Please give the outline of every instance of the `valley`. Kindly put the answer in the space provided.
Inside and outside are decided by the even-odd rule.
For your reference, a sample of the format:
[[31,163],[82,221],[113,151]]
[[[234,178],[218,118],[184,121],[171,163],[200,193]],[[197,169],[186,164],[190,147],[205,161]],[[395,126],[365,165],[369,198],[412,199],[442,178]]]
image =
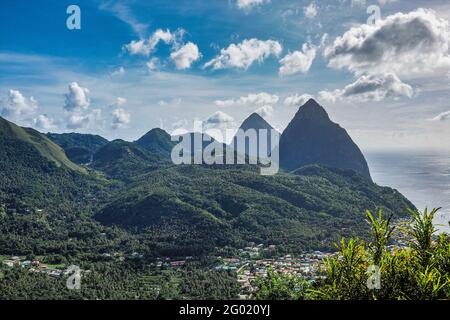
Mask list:
[[[83,295],[87,298],[126,297],[130,294],[138,298],[152,298],[154,286],[160,285],[154,279],[167,279],[173,286],[168,286],[160,298],[194,297],[231,298],[242,292],[242,282],[251,287],[247,260],[239,260],[237,273],[228,259],[242,256],[242,249],[250,242],[271,249],[270,256],[254,262],[256,268],[279,268],[290,255],[300,257],[317,251],[332,252],[336,250],[334,245],[341,237],[368,236],[364,211],[383,209],[385,214],[400,218],[405,216],[405,209],[415,207],[396,190],[374,184],[364,171],[360,173],[345,166],[330,166],[329,158],[337,159],[334,149],[326,148],[294,170],[284,169],[274,176],[261,176],[258,165],[175,165],[170,162],[170,151],[174,145],[168,133],[155,128],[134,143],[121,140],[108,141],[98,136],[74,134],[53,134],[43,135],[0,119],[0,161],[2,165],[0,191],[0,254],[6,257],[23,256],[17,268],[10,258],[2,266],[4,290],[13,290],[18,297],[36,282],[51,286],[56,281],[61,286],[58,292],[61,296]],[[89,283],[82,293],[64,293],[65,267],[75,265],[90,272],[82,280]],[[311,107],[321,114],[325,111],[313,101],[300,108],[295,121],[319,121],[323,127],[328,118],[311,116]],[[39,261],[43,264],[65,266],[45,272],[28,272],[22,265],[24,261]],[[23,277],[27,279],[20,291],[11,288],[10,277]],[[198,293],[200,283],[214,286],[210,293]],[[321,142],[336,145],[334,132],[328,138],[324,135]],[[117,289],[103,283],[115,278]],[[150,290],[140,291],[142,280]],[[282,135],[281,142],[294,140]],[[281,161],[285,157],[286,149],[281,149]],[[100,282],[104,289],[96,290]],[[259,120],[259,126],[268,126]],[[11,295],[4,291],[0,295]]]

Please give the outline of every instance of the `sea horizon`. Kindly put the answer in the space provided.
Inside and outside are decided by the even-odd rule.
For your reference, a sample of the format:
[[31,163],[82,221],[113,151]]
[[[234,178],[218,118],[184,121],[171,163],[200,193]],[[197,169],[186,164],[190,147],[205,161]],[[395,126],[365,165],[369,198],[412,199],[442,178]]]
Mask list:
[[450,219],[450,151],[443,149],[421,149],[404,149],[396,150],[390,149],[368,150],[364,152],[367,160],[372,177],[375,183],[396,189],[400,192],[407,198],[421,211],[425,209],[441,208],[435,220],[436,228],[441,232],[443,231],[450,232],[450,228],[447,223]]

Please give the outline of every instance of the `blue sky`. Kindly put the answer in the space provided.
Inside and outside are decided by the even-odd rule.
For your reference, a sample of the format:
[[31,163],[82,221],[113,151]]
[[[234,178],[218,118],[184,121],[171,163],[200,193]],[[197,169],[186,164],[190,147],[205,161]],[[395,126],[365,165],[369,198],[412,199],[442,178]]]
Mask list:
[[[98,133],[110,139],[119,138],[134,140],[153,127],[162,127],[169,132],[180,127],[192,129],[194,119],[204,121],[204,127],[235,128],[252,112],[257,111],[276,127],[282,130],[306,98],[313,96],[325,107],[335,121],[344,126],[363,149],[429,147],[450,148],[445,138],[450,134],[449,76],[450,64],[448,35],[450,14],[449,1],[359,0],[323,1],[315,0],[260,0],[120,1],[2,0],[0,14],[0,115],[22,125],[32,126],[41,131]],[[67,6],[77,4],[81,10],[81,30],[69,30],[66,26]],[[375,4],[381,15],[374,26],[369,23],[367,9]]]

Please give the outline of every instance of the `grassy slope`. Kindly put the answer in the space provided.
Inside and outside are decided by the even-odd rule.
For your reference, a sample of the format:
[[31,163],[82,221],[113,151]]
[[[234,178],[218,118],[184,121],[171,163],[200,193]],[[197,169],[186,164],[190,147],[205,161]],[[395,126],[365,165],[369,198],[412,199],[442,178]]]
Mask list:
[[70,169],[81,172],[85,171],[84,169],[71,162],[66,156],[62,148],[51,141],[44,135],[33,129],[29,128],[22,128],[0,117],[0,133],[6,136],[10,139],[17,139],[17,140],[32,144],[39,152],[42,156],[59,166],[63,165]]

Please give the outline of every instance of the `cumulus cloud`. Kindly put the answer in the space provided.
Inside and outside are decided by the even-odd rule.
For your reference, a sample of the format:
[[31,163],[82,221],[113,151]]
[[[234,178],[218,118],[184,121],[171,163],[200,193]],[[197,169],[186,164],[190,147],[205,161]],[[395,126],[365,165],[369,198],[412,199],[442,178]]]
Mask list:
[[305,104],[309,99],[313,98],[313,96],[309,94],[304,94],[300,95],[296,94],[291,96],[286,97],[284,101],[284,105],[289,106],[301,106]]
[[313,2],[308,5],[308,6],[304,8],[304,15],[308,18],[312,19],[313,18],[317,15],[317,6]]
[[210,124],[221,124],[232,123],[234,122],[234,118],[225,113],[221,111],[217,111],[206,120],[205,123]]
[[373,25],[364,24],[352,28],[339,37],[330,45],[325,48],[324,55],[329,61],[329,66],[338,69],[346,69],[358,74],[367,73],[376,74],[391,72],[403,77],[436,73],[440,70],[447,71],[450,67],[450,57],[449,53],[450,35],[449,22],[438,17],[434,11],[426,9],[419,9],[409,13],[398,13],[379,20]]
[[339,91],[334,92],[330,92],[325,90],[324,91],[320,91],[318,94],[318,97],[319,101],[326,103],[335,103],[337,100],[339,93]]
[[302,45],[302,51],[295,51],[286,55],[284,58],[279,61],[281,65],[278,73],[282,76],[291,75],[299,73],[307,73],[311,67],[312,63],[316,56],[316,50],[315,46],[310,45],[306,43]]
[[127,100],[125,98],[121,97],[117,97],[115,101],[109,106],[113,108],[118,107],[120,107],[126,104],[127,102]]
[[410,85],[403,83],[393,72],[385,75],[363,75],[353,83],[345,87],[342,95],[347,97],[356,96],[363,100],[371,100],[380,101],[386,98],[393,98],[406,97],[411,98],[415,92]]
[[131,118],[131,115],[125,109],[121,108],[117,108],[113,110],[111,114],[113,119],[112,120],[112,128],[115,129],[126,127],[130,122]]
[[66,126],[68,129],[72,129],[74,130],[88,127],[93,125],[99,121],[101,120],[101,109],[94,109],[89,113],[85,113],[80,111],[68,112],[66,115]]
[[138,55],[149,56],[153,52],[154,52],[157,46],[161,42],[168,44],[172,44],[176,46],[181,42],[183,37],[185,33],[184,29],[179,29],[172,33],[169,29],[166,30],[158,29],[147,39],[134,40],[127,44],[123,46],[123,50],[127,52],[132,55]]
[[65,102],[64,109],[70,112],[84,110],[88,108],[90,104],[90,100],[88,96],[90,91],[86,88],[82,87],[76,82],[71,82],[68,87],[69,91],[65,96]]
[[225,139],[226,131],[235,128],[236,126],[234,118],[227,114],[221,111],[217,111],[202,123],[202,131],[207,134],[220,141],[224,141]]
[[403,97],[412,98],[414,94],[414,89],[409,85],[403,82],[393,73],[389,73],[382,75],[363,75],[354,82],[348,85],[342,90],[334,90],[333,92],[325,91],[321,91],[320,95],[322,99],[326,99],[333,102],[337,99],[346,98],[357,101],[381,101],[389,98],[394,99],[398,99]]
[[33,123],[36,128],[46,130],[54,129],[56,127],[53,119],[44,114],[40,114],[42,115],[38,115],[34,120],[33,118]]
[[18,90],[14,90],[10,89],[6,100],[2,102],[2,114],[3,116],[16,118],[21,117],[27,117],[33,114],[37,108],[37,102],[32,96],[27,98]]
[[215,58],[207,62],[204,66],[206,68],[211,67],[215,70],[229,68],[234,68],[247,69],[255,62],[260,62],[260,63],[270,56],[278,57],[282,51],[282,46],[278,41],[268,40],[264,41],[254,38],[245,40],[238,44],[232,44],[225,48],[221,49],[220,54]]
[[81,86],[76,82],[73,82],[68,85],[68,93],[65,94],[65,103],[63,107],[65,111],[66,128],[71,129],[78,129],[85,128],[90,126],[94,126],[97,122],[101,120],[101,109],[97,109],[89,110],[90,104],[90,100],[89,96],[90,92],[88,89]]
[[268,105],[265,105],[255,110],[254,112],[258,114],[262,117],[264,118],[268,118],[272,116],[274,111],[272,106]]
[[450,111],[446,111],[441,113],[435,117],[429,120],[434,121],[445,121],[450,120]]
[[180,70],[187,69],[191,67],[192,63],[200,59],[201,55],[197,45],[191,42],[189,42],[177,50],[171,53],[170,58],[175,62],[176,68]]
[[249,9],[256,6],[271,2],[271,0],[237,0],[236,4],[239,9]]
[[220,100],[215,101],[216,106],[222,107],[241,106],[257,106],[272,105],[277,103],[279,99],[278,95],[274,95],[264,92],[248,94],[247,96],[243,96],[236,99]]

